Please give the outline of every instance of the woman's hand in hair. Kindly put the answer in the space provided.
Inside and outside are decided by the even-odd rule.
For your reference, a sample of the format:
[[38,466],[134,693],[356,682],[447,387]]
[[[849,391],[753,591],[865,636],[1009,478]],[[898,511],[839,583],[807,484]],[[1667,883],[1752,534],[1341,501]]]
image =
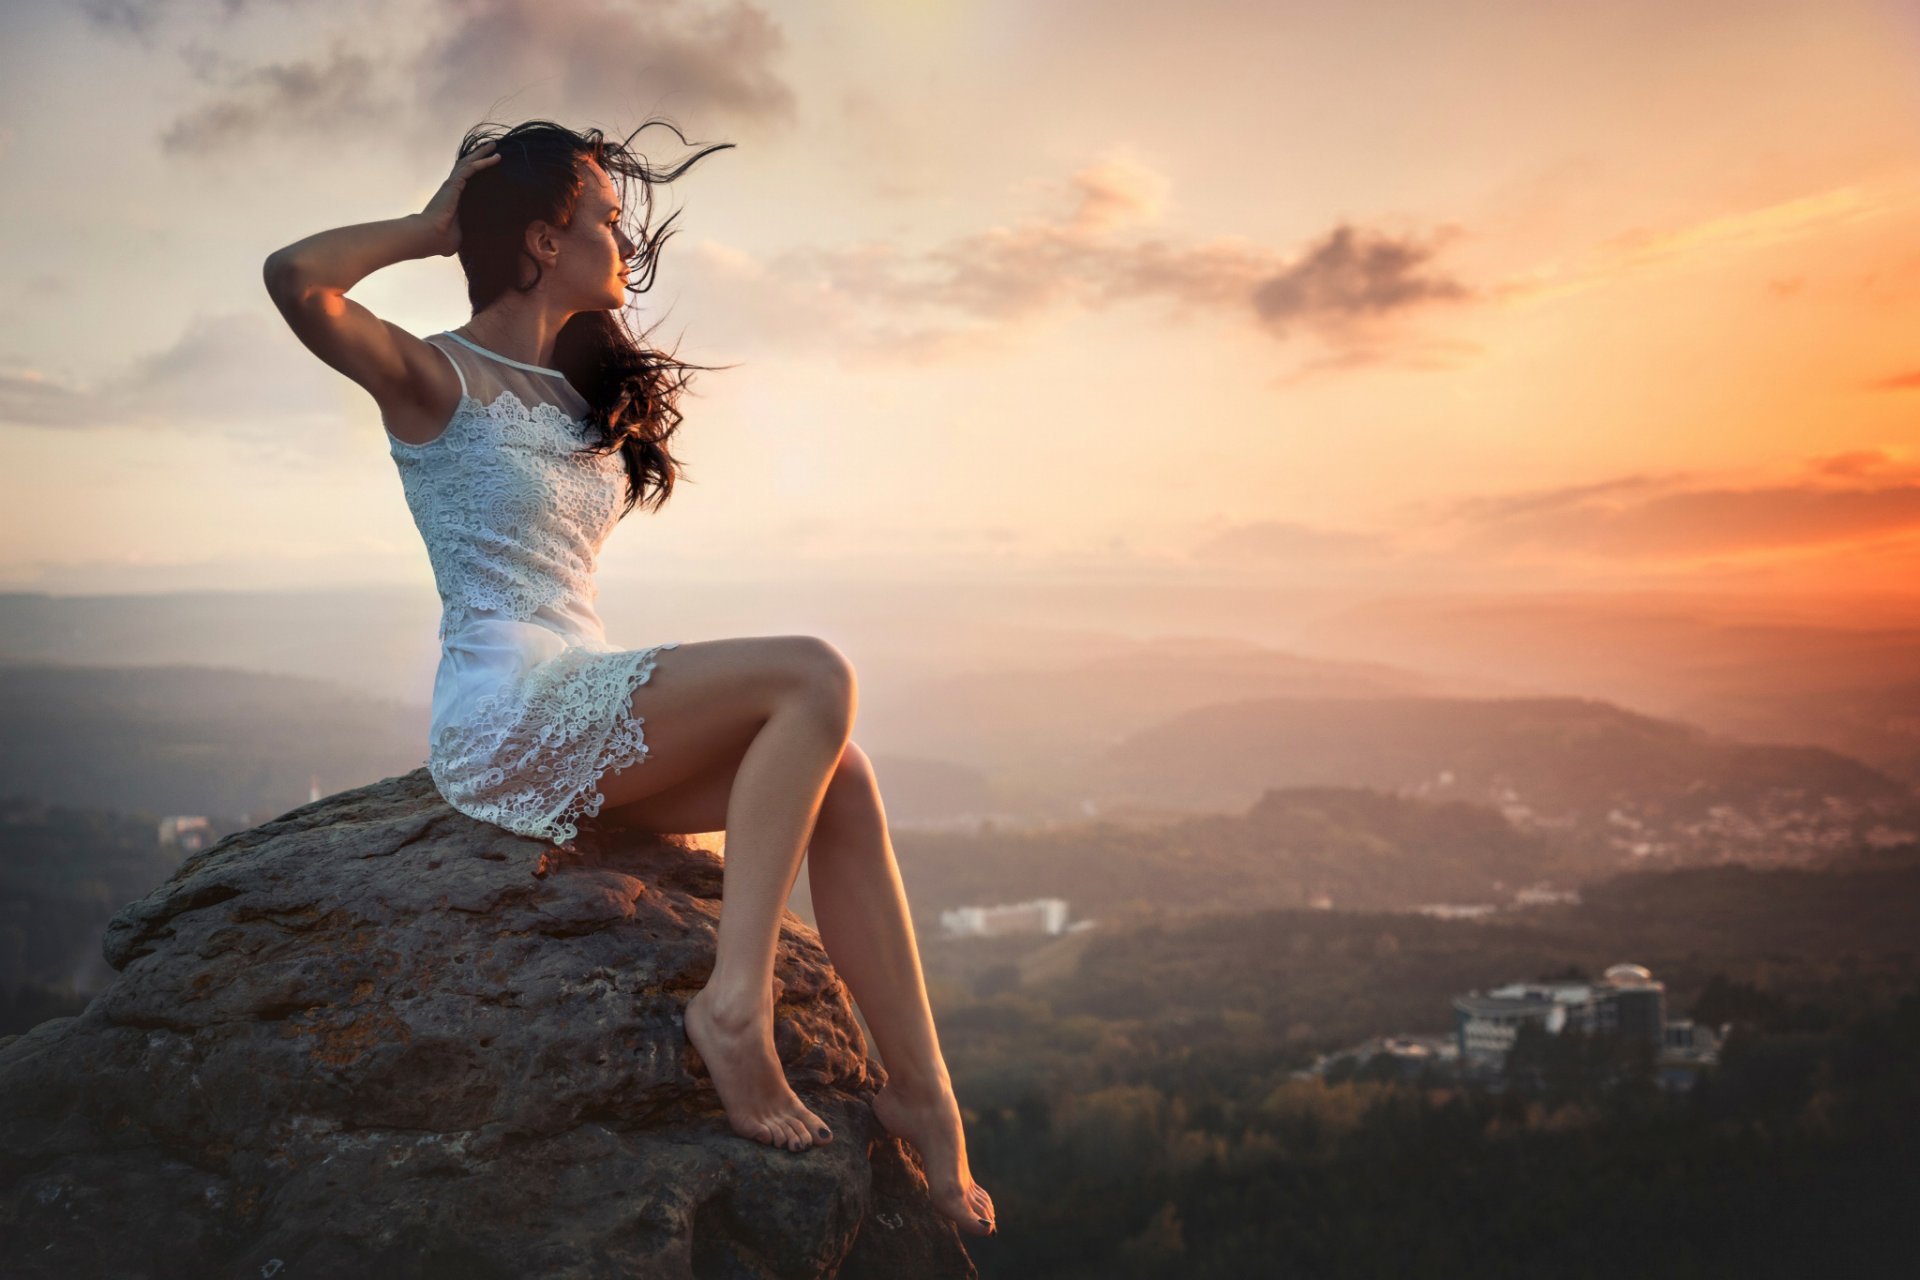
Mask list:
[[450,174],[418,216],[428,228],[439,256],[449,256],[457,252],[461,241],[457,213],[462,191],[470,177],[481,168],[499,160],[493,140],[487,140],[457,162]]

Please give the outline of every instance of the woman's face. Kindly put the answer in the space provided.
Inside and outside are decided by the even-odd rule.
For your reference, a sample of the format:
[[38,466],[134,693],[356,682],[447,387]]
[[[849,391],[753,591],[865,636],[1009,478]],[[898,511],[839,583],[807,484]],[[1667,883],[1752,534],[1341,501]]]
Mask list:
[[622,212],[619,194],[603,168],[590,160],[581,165],[585,183],[572,224],[561,237],[563,246],[555,264],[556,286],[579,310],[610,309],[626,305],[627,260],[635,247],[618,222]]

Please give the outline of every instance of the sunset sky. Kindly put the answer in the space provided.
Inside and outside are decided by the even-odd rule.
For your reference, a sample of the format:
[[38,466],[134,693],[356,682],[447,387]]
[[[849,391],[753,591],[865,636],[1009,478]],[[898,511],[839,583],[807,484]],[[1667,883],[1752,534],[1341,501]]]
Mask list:
[[[892,575],[1138,576],[1374,589],[1678,587],[1777,592],[1910,588],[1920,567],[1920,9],[1886,0],[1540,3],[978,3],[876,0],[786,5],[469,0],[408,4],[12,0],[0,18],[0,289],[0,588],[61,593],[431,582],[371,398],[302,349],[263,293],[263,257],[317,229],[417,212],[444,177],[466,128],[543,117],[623,135],[653,114],[671,118],[695,143],[734,142],[661,193],[657,216],[683,208],[641,316],[683,360],[736,367],[698,375],[676,447],[691,478],[657,517],[636,512],[607,546],[608,580]],[[435,258],[377,272],[351,296],[423,336],[467,321],[458,262]],[[640,141],[660,161],[684,151],[657,127]]]

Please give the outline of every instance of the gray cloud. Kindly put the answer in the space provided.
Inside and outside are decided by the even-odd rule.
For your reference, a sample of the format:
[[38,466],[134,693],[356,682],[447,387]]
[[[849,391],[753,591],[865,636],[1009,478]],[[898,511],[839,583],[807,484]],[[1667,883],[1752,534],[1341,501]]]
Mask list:
[[1253,308],[1261,321],[1279,334],[1298,324],[1311,326],[1386,315],[1431,302],[1457,302],[1474,296],[1465,285],[1442,275],[1422,273],[1435,256],[1433,247],[1341,224],[1297,260],[1259,284],[1252,293]]
[[337,44],[323,60],[306,59],[233,69],[201,50],[188,53],[199,79],[224,81],[222,94],[177,118],[161,135],[162,149],[171,154],[211,155],[233,151],[257,136],[283,138],[292,133],[325,134],[353,121],[367,125],[389,117],[399,102],[379,95],[380,64]]
[[[759,268],[757,284],[776,290],[758,303],[764,327],[794,339],[827,339],[826,320],[844,322],[831,336],[896,356],[929,357],[992,341],[996,328],[1061,308],[1103,309],[1129,302],[1158,302],[1180,321],[1202,312],[1249,320],[1282,337],[1305,330],[1338,351],[1318,366],[1322,371],[1389,359],[1397,340],[1363,324],[1434,302],[1458,303],[1476,296],[1468,287],[1432,269],[1433,247],[1344,224],[1294,259],[1248,241],[1224,238],[1184,242],[1144,232],[1157,217],[1164,183],[1149,170],[1112,162],[1073,174],[1066,185],[1074,203],[1058,217],[1029,219],[970,233],[916,253],[886,244],[798,249],[775,256]],[[739,277],[742,269],[734,262],[717,274]],[[860,320],[877,311],[884,321]]]
[[307,352],[275,318],[251,312],[194,317],[170,347],[139,357],[97,384],[79,385],[16,373],[0,377],[0,424],[74,430],[120,426],[144,426],[161,430],[212,433],[239,439],[306,447],[298,434],[317,425],[338,437],[350,398],[343,398],[342,389],[357,390]]
[[191,16],[222,22],[229,21],[249,8],[262,7],[298,8],[330,3],[332,0],[77,0],[78,11],[100,30],[131,37],[151,48],[161,25],[183,9]]
[[16,374],[0,374],[0,423],[34,426],[90,425],[100,418],[100,405],[95,397],[79,389],[62,385],[43,378]]
[[1679,478],[1674,475],[1658,476],[1636,474],[1579,485],[1562,486],[1513,494],[1475,496],[1461,500],[1453,508],[1453,514],[1471,524],[1491,524],[1586,507],[1597,500],[1652,493],[1673,486]]
[[[162,144],[171,153],[204,156],[241,151],[257,140],[347,134],[381,123],[422,145],[439,146],[523,94],[538,93],[538,115],[566,120],[655,113],[756,125],[789,121],[796,113],[796,97],[775,66],[785,47],[785,35],[766,10],[738,1],[718,7],[675,0],[636,6],[592,0],[444,0],[423,10],[429,39],[420,47],[397,48],[344,33],[320,56],[261,63],[236,61],[203,37],[184,43],[181,54],[192,76],[212,89],[209,97],[163,129]],[[153,29],[160,6],[98,0],[96,22],[142,34]]]
[[85,18],[100,29],[133,37],[150,45],[161,18],[170,6],[163,0],[78,0],[76,7]]
[[448,25],[445,39],[427,48],[408,70],[410,83],[419,85],[422,104],[491,100],[498,94],[538,87],[558,95],[558,109],[595,114],[644,94],[642,109],[751,122],[785,121],[796,113],[796,95],[773,66],[785,47],[785,36],[771,15],[754,5],[736,2],[717,9],[673,0],[641,6],[583,2],[557,5],[550,0],[454,0],[455,20]]

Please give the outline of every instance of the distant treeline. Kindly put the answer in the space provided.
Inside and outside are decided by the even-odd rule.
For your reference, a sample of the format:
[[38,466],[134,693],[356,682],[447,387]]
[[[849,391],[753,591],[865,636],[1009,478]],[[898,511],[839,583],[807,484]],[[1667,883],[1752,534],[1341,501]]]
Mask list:
[[178,851],[159,847],[156,818],[0,797],[0,1035],[22,1030],[21,1019],[58,1015],[84,1005],[87,991],[112,976],[100,952],[105,925],[122,906],[145,895],[167,878],[178,863]]

